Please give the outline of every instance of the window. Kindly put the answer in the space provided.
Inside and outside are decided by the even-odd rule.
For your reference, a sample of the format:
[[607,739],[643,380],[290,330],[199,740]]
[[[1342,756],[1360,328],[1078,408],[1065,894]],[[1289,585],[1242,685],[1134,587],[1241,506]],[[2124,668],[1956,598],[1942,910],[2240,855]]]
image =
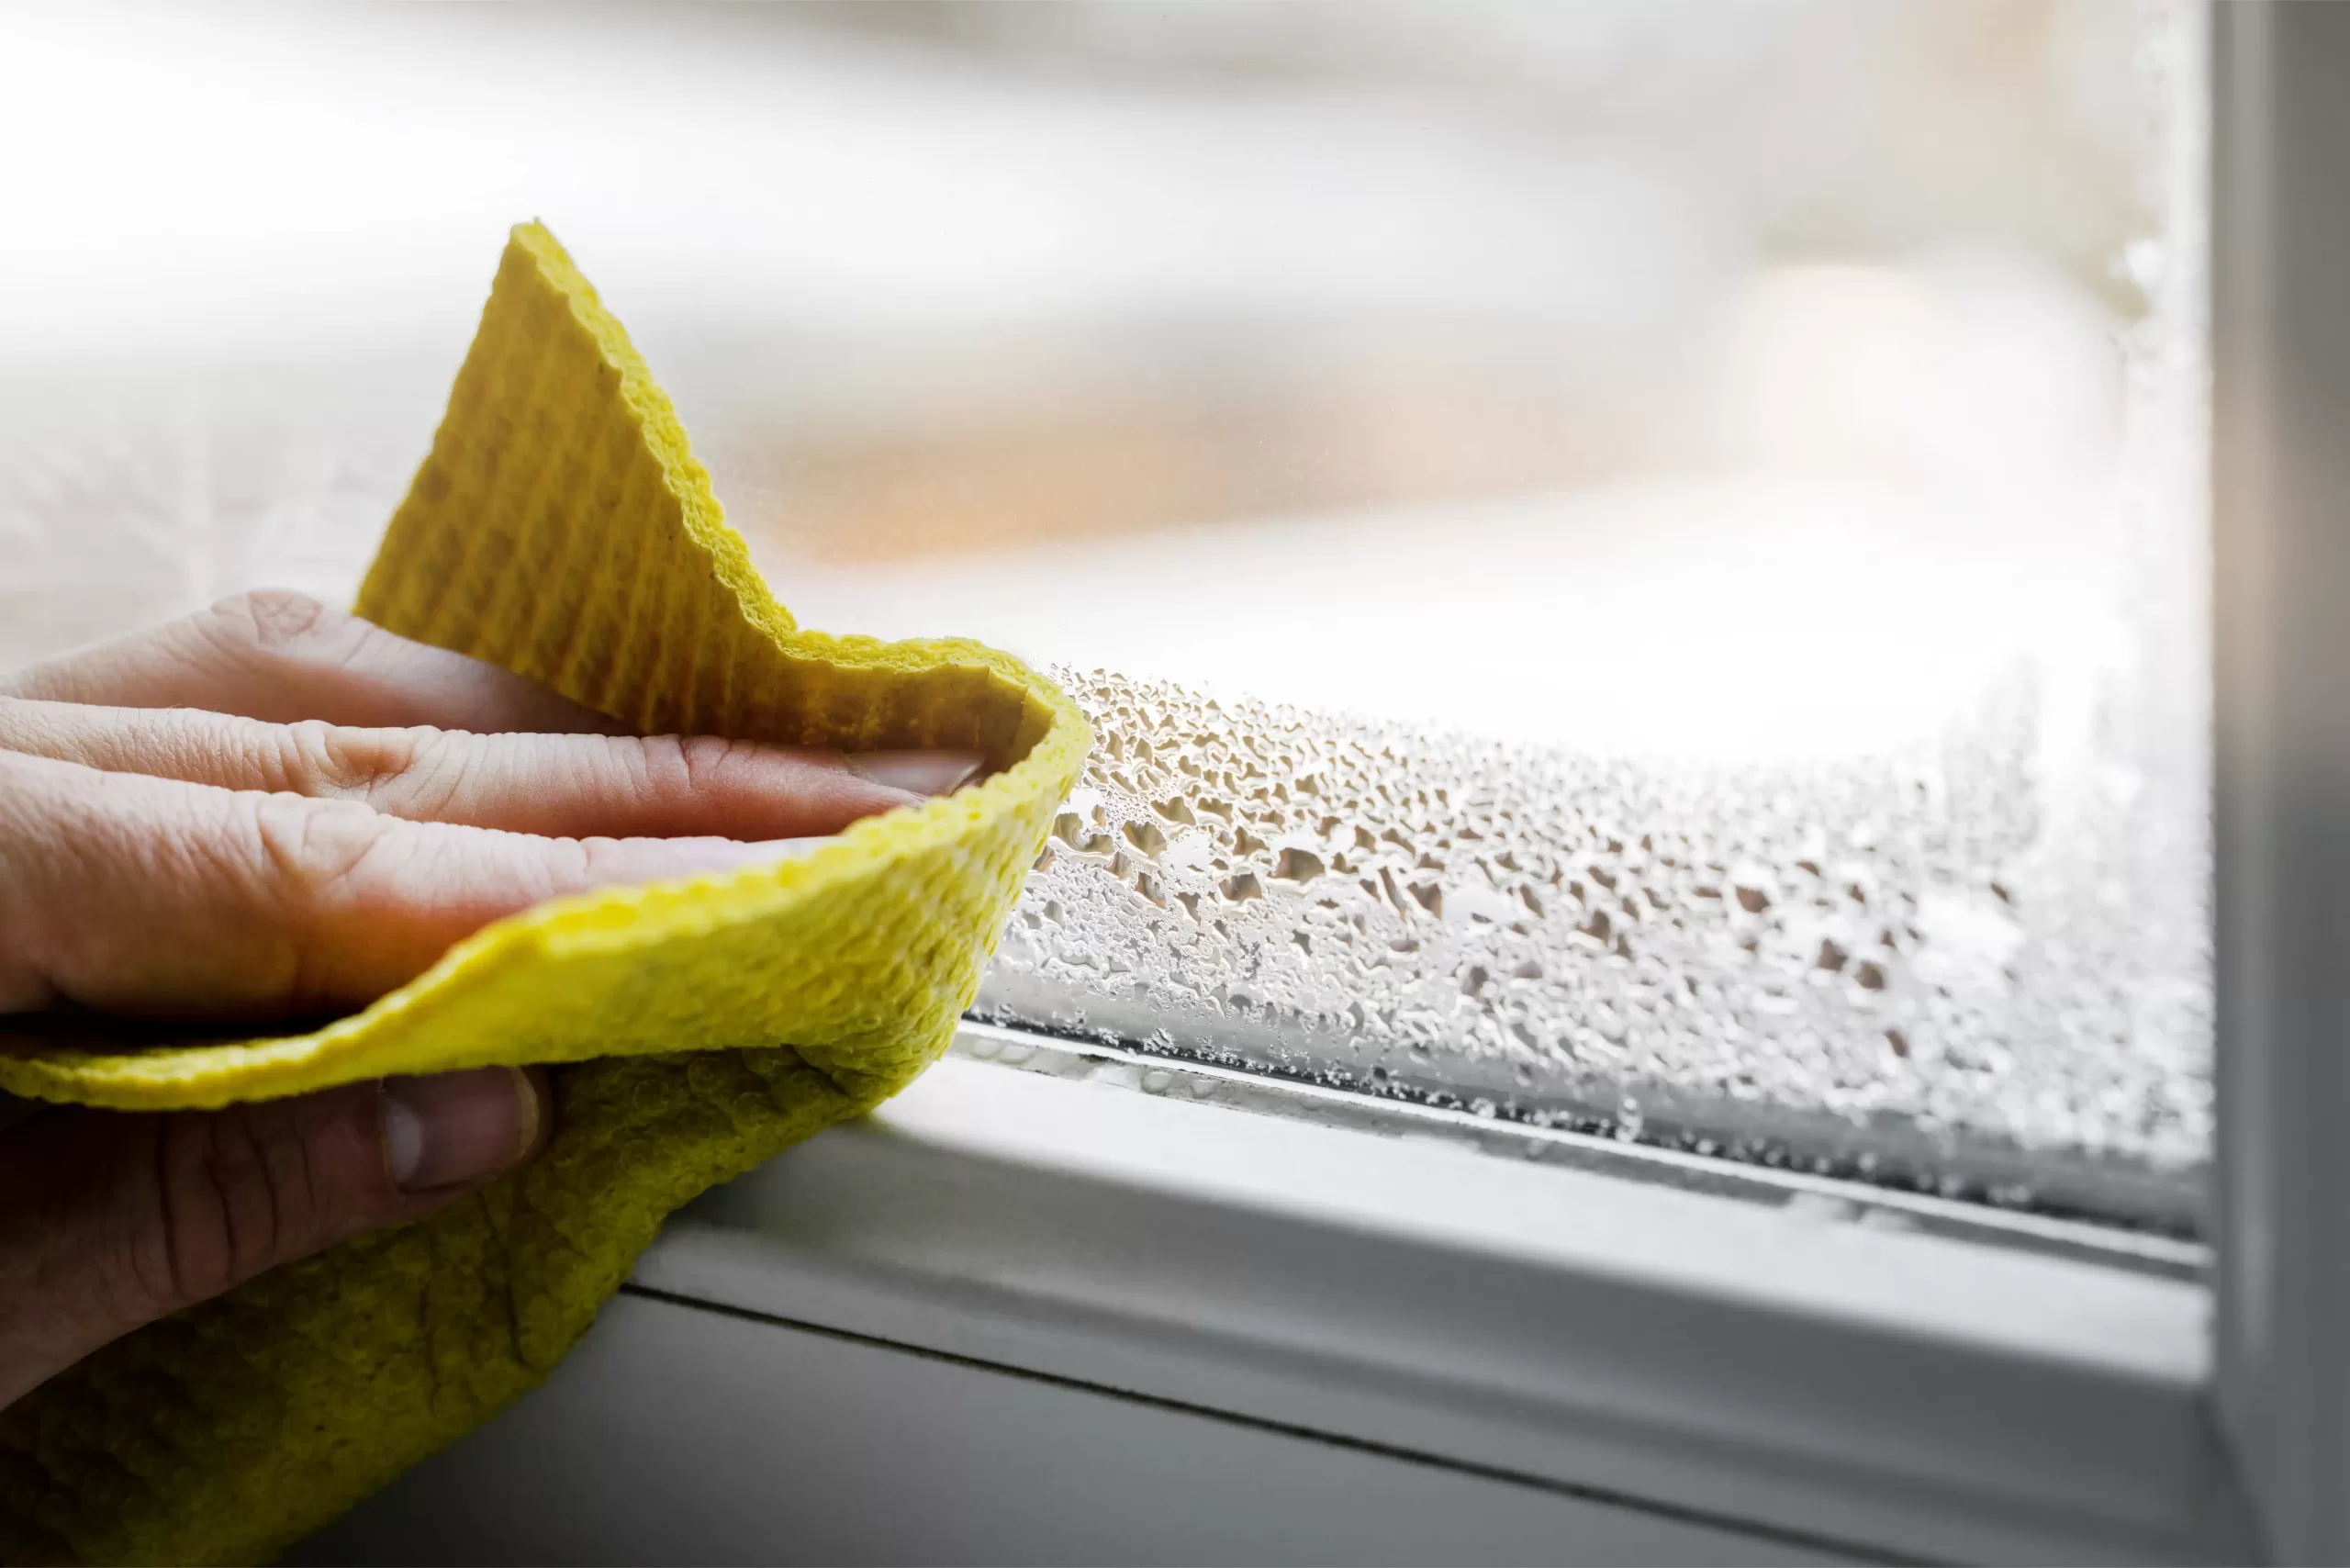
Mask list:
[[1102,734],[980,1000],[984,1018],[1426,1103],[2190,1233],[2211,1133],[2201,401],[2199,155],[2179,10],[2052,0],[2007,6],[1813,4],[1687,16],[1657,6],[866,6],[566,19],[372,11],[257,24],[99,12],[19,19],[10,116],[83,132],[14,179],[33,243],[9,258],[10,442],[8,656],[20,657],[266,577],[345,593],[431,428],[502,224],[535,212],[565,237],[639,338],[779,594],[810,624],[889,634],[969,632],[1059,667]]
[[[1648,6],[857,7],[599,14],[39,12],[9,17],[0,65],[16,242],[0,258],[0,659],[13,662],[263,579],[345,592],[425,443],[504,224],[535,212],[571,241],[660,371],[780,595],[814,625],[985,635],[1061,667],[1105,735],[990,977],[971,1054],[1026,1052],[1161,1092],[1078,1105],[1045,1077],[951,1061],[870,1127],[844,1130],[682,1219],[632,1298],[701,1303],[1779,1534],[1803,1554],[2232,1559],[2344,1555],[2340,1021],[2342,500],[2330,435],[2348,420],[2339,183],[2350,28],[2338,7],[1854,4],[1677,12]],[[2052,1220],[2031,1250],[1871,1227],[1866,1191],[1760,1170],[1772,1162],[2174,1234],[2196,1231],[2205,1169],[2215,1175],[2210,1251],[2144,1237],[2132,1270]],[[1325,1122],[1492,1127],[1494,1147],[1570,1148],[1566,1171],[1187,1105],[1305,1105]],[[2206,229],[2217,255],[2218,528],[2204,517]],[[1681,1186],[1583,1180],[1610,1152],[1596,1130]],[[2207,694],[2206,548],[2217,539],[2220,694]],[[469,1473],[507,1507],[531,1459]]]

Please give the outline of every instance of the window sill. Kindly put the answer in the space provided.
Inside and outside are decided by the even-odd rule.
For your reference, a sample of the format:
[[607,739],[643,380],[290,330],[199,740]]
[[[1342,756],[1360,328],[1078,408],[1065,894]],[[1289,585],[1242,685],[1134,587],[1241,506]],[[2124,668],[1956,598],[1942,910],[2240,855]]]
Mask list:
[[[1812,1182],[1774,1204],[1617,1174],[1600,1159],[1501,1159],[1431,1137],[1245,1114],[1192,1100],[1192,1073],[972,1027],[965,1051],[1015,1046],[1105,1064],[1091,1082],[952,1058],[871,1118],[806,1145],[683,1211],[640,1262],[631,1289],[1147,1398],[1782,1537],[1826,1551],[1964,1560],[2242,1561],[2255,1550],[2207,1414],[2210,1293],[2199,1283],[2050,1249],[1994,1245],[1923,1226],[1887,1230]],[[1157,1095],[1117,1086],[1164,1070]]]

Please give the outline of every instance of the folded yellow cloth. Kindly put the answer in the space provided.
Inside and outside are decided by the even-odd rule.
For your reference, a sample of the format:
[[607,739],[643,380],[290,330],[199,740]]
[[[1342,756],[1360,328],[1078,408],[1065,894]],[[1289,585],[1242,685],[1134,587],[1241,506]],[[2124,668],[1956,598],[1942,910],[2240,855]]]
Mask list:
[[142,1047],[34,1037],[0,1041],[0,1090],[126,1109],[213,1106],[381,1076],[498,1063],[557,1063],[558,1131],[539,1162],[423,1223],[349,1242],[117,1342],[0,1414],[0,1549],[12,1558],[216,1562],[266,1558],[534,1386],[586,1329],[667,1213],[698,1193],[896,1092],[944,1049],[1091,738],[1058,689],[1008,655],[963,640],[892,644],[802,632],[767,592],[720,510],[667,401],[615,320],[544,229],[515,230],[443,421],[360,592],[359,612],[399,633],[498,663],[649,733],[710,734],[854,749],[946,746],[983,750],[993,776],[954,795],[861,823],[806,858],[552,902],[487,928],[367,1011],[298,1037]]

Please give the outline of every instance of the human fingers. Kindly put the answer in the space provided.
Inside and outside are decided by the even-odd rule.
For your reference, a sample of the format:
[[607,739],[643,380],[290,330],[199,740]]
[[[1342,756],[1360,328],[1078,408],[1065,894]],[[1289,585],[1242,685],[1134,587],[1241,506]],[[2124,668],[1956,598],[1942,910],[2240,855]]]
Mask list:
[[626,725],[522,677],[476,659],[400,636],[289,589],[262,589],[226,598],[202,612],[70,652],[0,678],[0,695],[114,706],[204,709],[275,722],[314,720],[355,726],[393,727],[423,724],[480,732],[625,734]]
[[74,763],[104,771],[143,774],[219,787],[359,801],[388,815],[557,836],[723,836],[748,840],[834,834],[858,819],[953,790],[978,770],[984,759],[975,751],[917,751],[855,754],[701,737],[527,734],[487,734],[429,728],[351,728],[306,720],[286,725],[194,709],[139,709],[0,697],[0,749]]
[[544,1070],[499,1067],[427,1077],[386,1080],[210,1112],[130,1114],[63,1107],[38,1114],[0,1138],[0,1406],[114,1338],[356,1234],[420,1218],[524,1162],[544,1146],[554,1116],[552,1092]]
[[167,1015],[284,1016],[360,1006],[420,973],[453,943],[490,922],[551,898],[607,885],[667,879],[804,852],[807,840],[545,836],[390,816],[356,802],[231,790],[0,751],[0,1013],[34,1011],[65,1000],[105,1011]]

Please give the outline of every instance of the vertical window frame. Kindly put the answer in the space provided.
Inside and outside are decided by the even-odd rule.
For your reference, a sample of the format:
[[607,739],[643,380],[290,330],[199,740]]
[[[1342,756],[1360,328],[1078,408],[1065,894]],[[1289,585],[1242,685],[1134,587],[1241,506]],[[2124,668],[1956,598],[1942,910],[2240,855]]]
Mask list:
[[2288,1562],[2350,1559],[2350,1151],[2341,1129],[2350,1101],[2350,972],[2340,951],[2350,869],[2350,101],[2340,89],[2350,69],[2350,12],[2327,6],[2212,5],[2215,764],[2215,913],[2218,1126],[2213,1199],[2217,1249],[2216,1393],[2218,1415],[2273,1557]]

